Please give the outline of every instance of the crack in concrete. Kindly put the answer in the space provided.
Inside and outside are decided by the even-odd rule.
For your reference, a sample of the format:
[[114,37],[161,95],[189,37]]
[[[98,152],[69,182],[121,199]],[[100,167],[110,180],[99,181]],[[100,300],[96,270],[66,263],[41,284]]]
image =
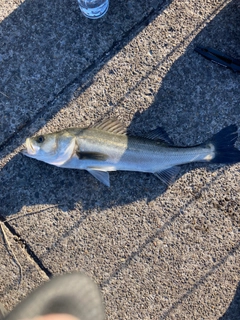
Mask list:
[[[53,275],[49,269],[45,267],[43,263],[34,252],[30,247],[30,246],[25,239],[22,238],[17,232],[14,227],[9,224],[4,217],[0,215],[0,221],[7,229],[13,236],[13,240],[22,247],[30,260],[34,262],[43,273],[45,278],[46,276],[48,280],[50,278],[53,276]],[[22,267],[20,267],[20,275],[22,279]],[[19,266],[20,264],[14,254],[13,255],[14,257],[18,263]],[[6,235],[4,234],[5,239],[8,244],[8,242],[6,239]]]

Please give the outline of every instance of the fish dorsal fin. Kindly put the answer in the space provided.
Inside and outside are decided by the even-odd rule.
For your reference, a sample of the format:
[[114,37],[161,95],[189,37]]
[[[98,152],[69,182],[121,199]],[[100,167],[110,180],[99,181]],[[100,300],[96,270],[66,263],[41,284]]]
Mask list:
[[107,171],[103,171],[92,169],[87,169],[88,172],[92,175],[98,180],[108,187],[110,187],[110,183],[109,174]]
[[157,127],[157,128],[148,132],[143,134],[143,137],[153,140],[159,140],[167,143],[173,145],[173,142],[169,137],[166,131],[161,127]]
[[161,171],[159,172],[155,172],[154,175],[160,179],[162,181],[168,186],[172,184],[175,181],[178,174],[180,170],[181,169],[177,166],[175,166]]
[[92,128],[96,128],[105,131],[117,134],[126,134],[127,132],[127,130],[125,126],[116,118],[112,118],[110,119],[106,119],[102,121],[100,121],[93,125]]

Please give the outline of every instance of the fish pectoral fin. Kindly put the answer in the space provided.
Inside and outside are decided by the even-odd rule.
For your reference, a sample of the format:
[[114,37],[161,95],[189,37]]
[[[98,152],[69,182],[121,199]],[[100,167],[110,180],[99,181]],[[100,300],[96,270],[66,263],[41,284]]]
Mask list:
[[77,151],[76,153],[77,157],[81,160],[95,160],[104,161],[108,159],[108,156],[106,154],[98,152],[89,152]]
[[154,172],[154,175],[160,179],[162,181],[168,186],[172,184],[175,181],[178,174],[180,170],[180,167],[176,166],[172,167],[161,171],[159,172]]
[[108,187],[110,187],[110,183],[109,174],[107,171],[103,171],[91,169],[87,169],[88,172],[92,175],[98,180]]
[[169,137],[166,131],[161,127],[157,127],[157,128],[148,132],[143,134],[143,137],[147,138],[147,139],[163,141],[164,142],[173,145],[173,142]]

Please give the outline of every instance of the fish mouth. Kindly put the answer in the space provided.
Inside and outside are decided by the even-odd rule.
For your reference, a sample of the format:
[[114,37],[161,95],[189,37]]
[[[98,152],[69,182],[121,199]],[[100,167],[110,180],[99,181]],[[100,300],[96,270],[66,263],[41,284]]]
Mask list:
[[25,143],[26,149],[24,149],[20,152],[23,154],[29,157],[33,157],[35,154],[36,156],[36,154],[40,148],[38,146],[34,146],[31,142],[29,138],[27,138]]

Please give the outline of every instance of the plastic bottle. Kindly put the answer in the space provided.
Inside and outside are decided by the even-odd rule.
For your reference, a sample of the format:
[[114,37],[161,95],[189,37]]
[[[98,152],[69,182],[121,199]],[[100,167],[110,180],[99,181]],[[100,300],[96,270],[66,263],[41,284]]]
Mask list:
[[109,0],[78,0],[78,2],[80,9],[84,16],[91,19],[96,19],[100,18],[107,12],[109,5]]

